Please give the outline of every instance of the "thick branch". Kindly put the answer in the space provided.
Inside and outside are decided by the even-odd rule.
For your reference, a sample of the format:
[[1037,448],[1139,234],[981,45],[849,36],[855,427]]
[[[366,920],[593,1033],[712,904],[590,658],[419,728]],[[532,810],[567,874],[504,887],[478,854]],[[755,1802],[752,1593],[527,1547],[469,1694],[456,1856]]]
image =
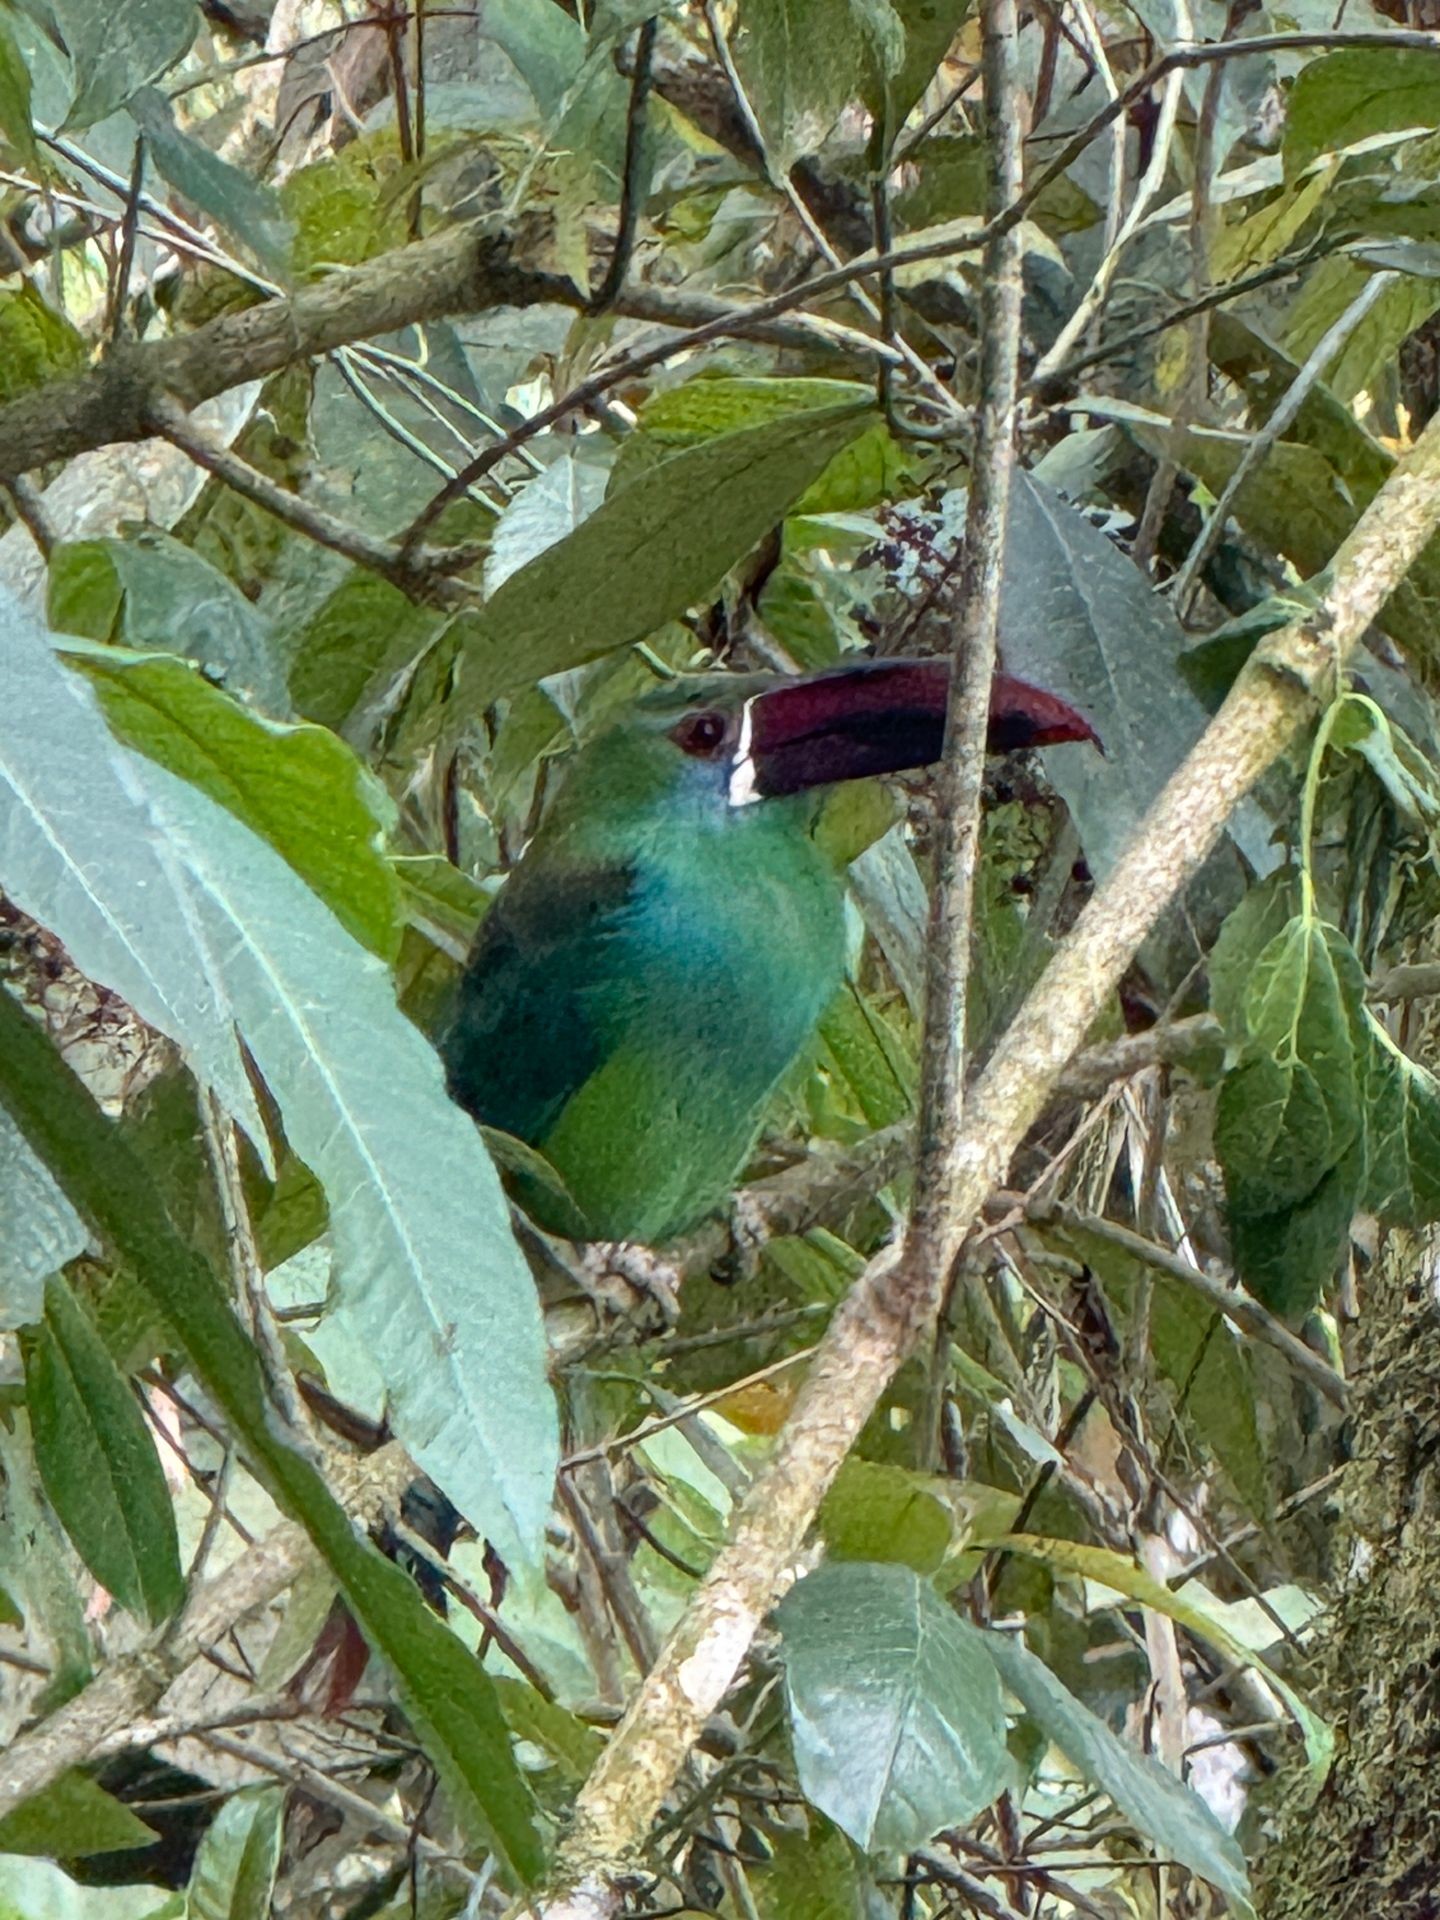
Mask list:
[[190,333],[136,345],[118,345],[99,365],[71,380],[56,381],[22,395],[0,411],[0,474],[12,477],[101,445],[150,437],[152,412],[167,396],[187,409],[230,388],[345,344],[450,315],[550,300],[577,301],[569,281],[527,269],[518,263],[527,235],[499,235],[478,224],[452,229],[326,279],[293,295],[219,317]]
[[[1199,869],[1234,808],[1334,686],[1337,672],[1440,524],[1440,422],[1437,418],[1374,500],[1336,556],[1331,590],[1318,614],[1267,639],[1243,671],[1214,721],[1154,804],[1111,879],[1090,902],[1004,1038],[972,1092],[953,1160],[951,1195],[956,1222],[976,1218],[1084,1033],[1102,1009],[1157,915]],[[737,1510],[731,1533],[583,1789],[560,1865],[564,1894],[545,1910],[548,1919],[606,1912],[604,1875],[637,1853],[698,1734],[724,1697],[804,1540],[821,1498],[911,1344],[915,1330],[902,1259],[888,1253],[872,1263],[832,1322],[769,1463]]]

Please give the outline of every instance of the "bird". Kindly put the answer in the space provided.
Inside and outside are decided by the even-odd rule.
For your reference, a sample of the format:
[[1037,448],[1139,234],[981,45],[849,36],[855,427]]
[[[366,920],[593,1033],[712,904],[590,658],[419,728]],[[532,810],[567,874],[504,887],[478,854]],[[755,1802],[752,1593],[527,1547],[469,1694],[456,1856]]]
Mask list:
[[[568,1239],[664,1246],[725,1206],[752,1151],[768,1101],[804,1050],[845,973],[844,871],[814,833],[825,789],[840,782],[927,766],[941,755],[950,670],[946,659],[866,658],[806,675],[711,673],[682,676],[643,696],[575,751],[535,833],[480,924],[439,1043],[450,1096],[479,1122],[543,1155],[544,1171],[522,1162],[511,1187],[534,1222]],[[992,752],[1099,738],[1085,717],[1058,697],[1000,671],[992,683],[987,745]]]

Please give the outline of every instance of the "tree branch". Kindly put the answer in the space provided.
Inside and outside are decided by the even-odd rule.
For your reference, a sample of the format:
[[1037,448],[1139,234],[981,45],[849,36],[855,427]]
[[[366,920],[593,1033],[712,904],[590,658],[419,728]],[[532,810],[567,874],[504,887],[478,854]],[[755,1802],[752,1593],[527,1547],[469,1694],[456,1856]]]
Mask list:
[[70,380],[50,382],[0,408],[0,475],[10,477],[104,444],[148,438],[153,407],[167,396],[187,409],[228,389],[342,345],[456,313],[558,300],[574,305],[578,294],[568,281],[520,265],[527,244],[534,248],[539,235],[522,228],[513,235],[498,235],[479,223],[449,230],[333,276],[290,297],[262,302],[239,313],[223,315],[190,333],[137,345],[120,345],[96,367]]

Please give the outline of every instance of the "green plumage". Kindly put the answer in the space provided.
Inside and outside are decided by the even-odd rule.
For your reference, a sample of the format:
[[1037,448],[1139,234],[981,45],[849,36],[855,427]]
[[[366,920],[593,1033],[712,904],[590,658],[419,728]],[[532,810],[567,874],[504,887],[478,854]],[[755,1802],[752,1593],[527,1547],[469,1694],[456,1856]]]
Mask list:
[[478,1118],[535,1146],[554,1167],[574,1207],[527,1181],[522,1198],[543,1225],[577,1236],[663,1243],[724,1202],[751,1149],[768,1099],[805,1046],[844,973],[843,877],[812,837],[818,797],[809,791],[738,806],[730,803],[730,758],[692,758],[672,737],[678,719],[699,706],[724,712],[732,724],[751,685],[731,677],[721,683],[688,683],[642,704],[576,755],[539,831],[482,925],[443,1046],[453,1095]]

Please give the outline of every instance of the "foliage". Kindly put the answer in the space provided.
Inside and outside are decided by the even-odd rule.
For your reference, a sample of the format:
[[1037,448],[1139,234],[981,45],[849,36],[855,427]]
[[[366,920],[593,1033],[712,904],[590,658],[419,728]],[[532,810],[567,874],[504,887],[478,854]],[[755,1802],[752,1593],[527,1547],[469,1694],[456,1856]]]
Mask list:
[[[538,1234],[513,1204],[556,1180],[532,1146],[478,1130],[447,1100],[434,1050],[470,939],[542,817],[572,749],[679,672],[793,671],[949,647],[967,499],[988,157],[971,8],[938,0],[485,0],[484,8],[274,8],[175,1],[0,0],[0,1697],[24,1796],[0,1803],[0,1910],[9,1915],[457,1914],[534,1887],[624,1699],[711,1560],[827,1320],[904,1208],[919,1064],[934,785],[844,789],[814,831],[851,872],[847,978],[767,1114],[746,1181],[761,1226],[739,1257],[706,1224],[677,1248],[602,1255]],[[1343,1315],[1378,1232],[1440,1222],[1440,1066],[1425,1018],[1440,892],[1435,550],[1384,606],[1362,661],[1146,944],[1091,1048],[1132,1031],[1129,1077],[1052,1105],[1009,1171],[1019,1202],[976,1247],[934,1342],[902,1372],[824,1500],[805,1572],[786,1595],[643,1864],[638,1907],[808,1919],[996,1910],[1023,1885],[1036,1912],[1247,1911],[1269,1772],[1324,1774],[1333,1736],[1306,1695],[1306,1636],[1335,1564],[1315,1495],[1342,1460]],[[1437,55],[1366,7],[1331,33],[1266,3],[1244,28],[1263,43],[1180,82],[1175,120],[1137,101],[1118,172],[1097,115],[1178,34],[1164,9],[1074,35],[1051,8],[1025,16],[1024,354],[1030,382],[999,609],[1004,666],[1080,708],[1105,743],[997,758],[988,773],[968,1037],[983,1058],[1253,650],[1322,594],[1337,550],[1437,402],[1440,217]],[[75,1751],[22,1771],[80,1693],[122,1703]],[[1093,136],[1052,178],[1041,171],[1079,127]],[[393,1496],[393,1442],[417,1477]]]

